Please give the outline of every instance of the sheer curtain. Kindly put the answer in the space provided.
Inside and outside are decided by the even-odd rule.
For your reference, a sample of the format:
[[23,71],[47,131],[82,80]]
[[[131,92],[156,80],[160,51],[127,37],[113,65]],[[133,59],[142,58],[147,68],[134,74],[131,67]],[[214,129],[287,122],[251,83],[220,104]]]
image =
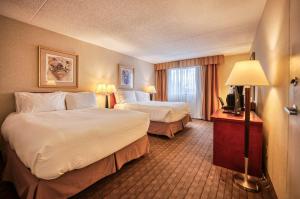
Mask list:
[[167,69],[167,82],[168,88],[167,86],[168,101],[181,102],[185,102],[189,104],[191,112],[191,117],[194,118],[202,119],[202,96],[203,92],[201,92],[202,88],[202,77],[200,74],[202,67],[200,66],[193,67],[177,68]]

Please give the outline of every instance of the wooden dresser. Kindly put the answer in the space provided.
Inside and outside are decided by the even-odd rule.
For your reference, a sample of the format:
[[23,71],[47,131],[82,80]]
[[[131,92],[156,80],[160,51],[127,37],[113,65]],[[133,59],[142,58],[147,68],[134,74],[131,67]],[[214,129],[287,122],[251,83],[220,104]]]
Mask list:
[[[235,171],[244,172],[244,116],[236,116],[232,114],[223,113],[222,110],[217,110],[211,117],[214,123],[213,128],[213,164],[227,168]],[[262,131],[263,121],[253,112],[251,112],[250,119],[249,159],[249,174],[255,176],[260,177],[262,174],[262,148],[263,136]]]

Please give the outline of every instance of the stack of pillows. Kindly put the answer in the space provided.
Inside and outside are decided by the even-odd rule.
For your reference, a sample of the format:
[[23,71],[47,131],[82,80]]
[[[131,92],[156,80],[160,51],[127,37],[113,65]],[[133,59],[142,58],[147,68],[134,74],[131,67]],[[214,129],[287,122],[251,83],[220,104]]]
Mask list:
[[[20,113],[21,112],[25,113],[32,112],[43,112],[65,110],[69,110],[89,108],[97,108],[97,99],[95,93],[89,92],[82,92],[74,93],[57,91],[59,92],[45,93],[39,93],[19,92],[15,92],[16,112]],[[149,94],[141,91],[133,91],[119,90],[115,93],[116,103],[127,103],[146,102],[151,100]]]
[[46,112],[51,111],[68,110],[88,108],[97,108],[97,102],[95,93],[89,92],[81,92],[75,93],[63,92],[59,92],[47,93],[39,93],[19,92],[15,92],[16,108],[16,112],[24,112],[22,113],[31,112]]
[[129,90],[118,90],[118,91],[114,93],[116,99],[116,103],[118,104],[127,103],[147,102],[151,101],[150,100],[150,96],[149,93],[144,92],[140,91],[136,91],[132,90],[128,91]]

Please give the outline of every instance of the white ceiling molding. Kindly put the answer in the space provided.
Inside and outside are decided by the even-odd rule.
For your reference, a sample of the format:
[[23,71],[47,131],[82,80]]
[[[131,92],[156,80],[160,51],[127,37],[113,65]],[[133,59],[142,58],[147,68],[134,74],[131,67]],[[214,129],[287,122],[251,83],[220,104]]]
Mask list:
[[0,0],[0,14],[21,21],[56,32],[128,55],[153,63],[157,63],[181,59],[219,54],[232,54],[248,52],[255,35],[256,29],[263,11],[266,0],[253,0],[249,1],[235,0],[144,0],[37,0],[30,1],[25,0]]

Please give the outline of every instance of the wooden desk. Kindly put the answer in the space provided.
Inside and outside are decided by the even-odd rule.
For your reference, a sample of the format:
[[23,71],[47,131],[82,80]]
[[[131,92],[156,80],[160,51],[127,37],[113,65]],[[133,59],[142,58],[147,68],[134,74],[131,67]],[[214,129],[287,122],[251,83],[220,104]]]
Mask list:
[[[232,114],[227,114],[222,112],[222,110],[217,110],[211,117],[214,123],[213,128],[213,164],[241,172],[244,172],[244,116],[236,116]],[[250,119],[250,132],[249,147],[250,145],[249,154],[249,174],[260,177],[262,174],[262,138],[263,140],[262,129],[263,121],[253,112],[251,112]]]

